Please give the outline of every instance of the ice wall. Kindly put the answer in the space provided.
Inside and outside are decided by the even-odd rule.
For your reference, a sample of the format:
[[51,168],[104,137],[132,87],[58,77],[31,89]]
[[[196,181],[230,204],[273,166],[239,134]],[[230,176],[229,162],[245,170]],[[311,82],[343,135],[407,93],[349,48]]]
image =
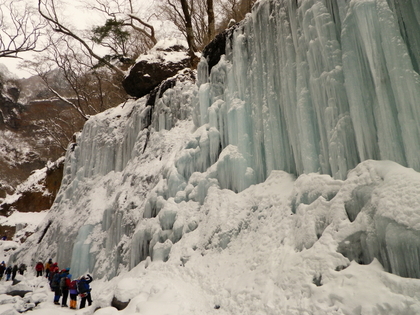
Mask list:
[[420,94],[418,70],[418,47],[420,39],[416,31],[420,20],[420,3],[415,1],[368,0],[364,1],[324,0],[280,1],[267,0],[258,2],[249,16],[227,39],[226,54],[207,76],[207,61],[203,58],[199,67],[200,89],[197,125],[207,124],[220,133],[220,148],[233,144],[247,160],[247,164],[255,173],[257,182],[263,181],[272,170],[279,169],[298,174],[319,172],[343,179],[359,162],[369,159],[389,159],[420,171],[420,117],[419,108]]
[[[407,257],[417,250],[417,228],[397,220],[398,214],[386,214],[394,210],[373,197],[377,192],[378,180],[361,180],[356,187],[346,188],[347,200],[334,209],[335,196],[348,172],[361,161],[371,159],[390,159],[419,171],[419,92],[417,37],[412,34],[418,20],[419,4],[408,1],[412,10],[403,9],[401,2],[380,0],[350,1],[295,0],[275,1],[264,0],[257,3],[252,12],[227,38],[225,55],[210,69],[204,57],[198,66],[197,84],[184,77],[157,98],[152,107],[147,105],[146,98],[130,102],[91,118],[78,136],[76,145],[69,148],[62,187],[48,217],[14,259],[25,258],[30,265],[41,257],[53,257],[63,267],[71,266],[74,276],[90,271],[97,277],[111,277],[148,259],[167,261],[172,247],[187,234],[196,230],[214,204],[209,201],[209,190],[220,209],[231,202],[214,197],[217,191],[228,190],[233,195],[265,181],[273,170],[283,170],[291,174],[321,173],[318,187],[302,188],[291,202],[290,214],[295,214],[302,229],[296,236],[296,250],[308,248],[321,237],[328,226],[330,217],[340,216],[340,220],[359,222],[358,229],[350,229],[337,240],[340,251],[351,259],[369,262],[376,256],[387,269],[401,275],[410,275],[418,259]],[[227,221],[227,227],[217,244],[225,248],[233,234]],[[411,247],[402,251],[398,235],[403,235]],[[334,182],[332,190],[325,189],[323,182]],[[373,229],[376,237],[370,238],[365,234]],[[324,212],[312,214],[331,202]],[[363,226],[363,218],[367,218],[369,226]],[[373,212],[375,216],[365,217]]]
[[[13,261],[25,261],[30,265],[49,256],[62,267],[70,267],[72,275],[76,277],[88,272],[97,277],[111,278],[123,270],[133,267],[149,256],[156,260],[166,260],[172,243],[178,242],[182,235],[195,229],[197,225],[195,216],[186,214],[194,210],[198,203],[193,201],[186,207],[182,203],[188,196],[183,197],[187,182],[177,171],[175,165],[177,154],[196,138],[191,134],[194,126],[191,119],[192,101],[195,96],[197,89],[191,77],[193,71],[186,71],[173,78],[173,87],[160,94],[153,106],[147,105],[147,98],[127,102],[107,111],[90,118],[77,138],[75,143],[70,145],[66,155],[66,160],[61,188],[46,220],[41,224],[22,249],[13,257]],[[176,203],[167,199],[178,194]],[[196,199],[203,198],[206,188]],[[195,181],[193,187],[200,183]]]
[[[138,194],[143,195],[148,186],[142,183],[145,177],[150,176],[149,180],[153,185],[156,174],[144,172],[138,174],[128,169],[131,162],[145,150],[148,139],[147,128],[150,124],[150,107],[145,105],[145,99],[136,102],[131,101],[93,117],[86,123],[82,132],[77,135],[76,143],[70,145],[67,152],[62,184],[59,192],[47,218],[29,240],[28,245],[36,250],[27,256],[27,264],[32,265],[37,260],[49,257],[58,262],[61,268],[70,267],[73,276],[77,277],[87,272],[111,276],[115,274],[121,260],[120,256],[125,238],[132,233],[140,215],[135,210],[144,201],[134,193],[129,195],[127,187],[138,186]],[[22,260],[21,255],[28,254],[24,248],[22,253],[18,253],[15,259]],[[103,257],[112,258],[105,262]]]

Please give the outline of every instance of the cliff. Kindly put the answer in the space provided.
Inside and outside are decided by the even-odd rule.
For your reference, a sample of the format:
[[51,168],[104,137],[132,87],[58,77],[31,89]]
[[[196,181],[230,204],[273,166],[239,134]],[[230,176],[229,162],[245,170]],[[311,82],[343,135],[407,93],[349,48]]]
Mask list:
[[[246,313],[250,309],[263,314],[283,314],[305,312],[313,314],[350,313],[360,310],[375,313],[390,308],[396,313],[415,313],[420,303],[409,291],[411,286],[418,286],[420,257],[419,226],[419,135],[420,129],[418,56],[413,49],[419,36],[412,35],[418,24],[415,13],[420,11],[418,2],[408,1],[413,10],[407,11],[402,3],[390,0],[342,1],[302,0],[264,0],[257,3],[249,16],[218,42],[226,42],[223,56],[204,55],[195,73],[181,72],[164,92],[128,102],[91,118],[77,138],[77,144],[67,151],[62,185],[49,214],[26,243],[10,260],[34,263],[40,255],[50,255],[61,265],[70,265],[74,276],[90,272],[97,278],[111,280],[116,287],[136,283],[129,293],[132,310],[152,300],[154,292],[166,294],[179,279],[189,279],[204,297],[209,291],[224,305],[226,314]],[[370,301],[363,305],[359,298],[366,293],[366,275],[372,275],[375,285],[369,288]],[[103,303],[110,306],[113,294],[109,293]],[[396,295],[404,297],[404,302],[392,298]],[[183,305],[180,299],[173,304]]]

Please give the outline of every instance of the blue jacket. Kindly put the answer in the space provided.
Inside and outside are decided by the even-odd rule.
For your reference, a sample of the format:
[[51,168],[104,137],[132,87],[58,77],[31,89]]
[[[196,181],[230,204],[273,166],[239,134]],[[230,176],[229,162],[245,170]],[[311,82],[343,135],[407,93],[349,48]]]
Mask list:
[[77,288],[78,286],[78,291],[79,293],[83,293],[90,292],[91,290],[89,283],[93,281],[93,279],[89,274],[85,277],[83,277],[78,281]]

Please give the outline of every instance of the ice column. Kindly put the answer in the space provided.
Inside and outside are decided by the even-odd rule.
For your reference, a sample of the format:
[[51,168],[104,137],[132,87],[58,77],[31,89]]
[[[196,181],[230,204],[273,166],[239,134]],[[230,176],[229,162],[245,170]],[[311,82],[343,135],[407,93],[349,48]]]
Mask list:
[[[258,182],[265,180],[271,170],[279,169],[298,174],[316,172],[330,174],[336,178],[345,178],[348,171],[365,159],[389,159],[420,171],[420,102],[419,53],[420,41],[414,30],[420,25],[420,5],[414,1],[399,2],[394,0],[336,1],[329,0],[275,1],[259,1],[254,7],[251,15],[227,37],[226,53],[212,69],[207,81],[207,76],[200,72],[208,69],[204,59],[199,66],[200,92],[198,111],[201,125],[210,123],[219,133],[222,150],[229,145],[236,146],[250,168],[254,170]],[[217,108],[218,120],[214,119]]]
[[85,225],[80,227],[76,240],[73,247],[72,259],[70,269],[72,274],[74,278],[78,277],[88,272],[92,272],[93,270],[95,259],[90,252],[91,246],[89,241],[87,240],[94,227],[93,225]]
[[415,72],[405,44],[401,37],[396,20],[385,0],[376,1],[352,2],[349,9],[349,13],[344,21],[342,39],[344,54],[344,66],[346,77],[346,87],[348,92],[352,118],[355,129],[358,149],[361,159],[388,159],[413,168],[420,171],[420,144],[418,140],[420,136],[420,82],[418,74]]
[[[246,160],[249,167],[254,170],[258,182],[265,180],[271,171],[279,169],[292,173],[321,172],[331,174],[338,178],[344,178],[349,170],[359,162],[355,137],[344,80],[339,32],[341,25],[338,6],[330,5],[330,12],[322,1],[309,0],[299,2],[299,7],[292,1],[262,1],[257,3],[247,20],[233,32],[226,47],[226,57],[222,57],[219,63],[213,67],[208,82],[202,82],[200,89],[200,106],[201,124],[209,123],[210,112],[217,106],[219,115],[217,122],[222,150],[229,145],[237,146],[239,152]],[[207,69],[204,60],[198,69]],[[334,24],[335,19],[339,22],[339,26]]]

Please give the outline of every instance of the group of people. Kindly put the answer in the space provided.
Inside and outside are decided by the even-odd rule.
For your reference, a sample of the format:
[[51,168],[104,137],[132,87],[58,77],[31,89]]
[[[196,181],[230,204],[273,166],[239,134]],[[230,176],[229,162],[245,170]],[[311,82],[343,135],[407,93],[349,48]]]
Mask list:
[[[87,301],[89,306],[92,304],[90,283],[93,281],[92,277],[88,274],[72,281],[72,276],[69,272],[70,268],[63,269],[59,270],[58,263],[53,263],[51,258],[45,265],[40,261],[36,264],[35,269],[37,277],[43,276],[45,270],[45,276],[49,281],[50,287],[54,294],[54,304],[60,305],[60,297],[61,299],[61,307],[69,307],[67,304],[68,297],[70,296],[70,309],[77,309],[77,297],[80,296],[80,304],[79,308],[81,309],[85,307]],[[6,281],[14,280],[18,272],[22,276],[27,269],[25,264],[9,266],[3,261],[0,264],[0,281],[5,274],[6,276]]]
[[11,264],[10,266],[7,266],[5,262],[3,260],[0,264],[0,281],[3,277],[3,275],[6,275],[6,281],[13,280],[14,280],[17,274],[18,273],[22,275],[23,275],[26,270],[27,270],[26,265],[22,263],[18,268],[18,265],[16,263],[12,268]]
[[70,296],[70,309],[77,309],[77,298],[79,295],[81,299],[79,309],[85,308],[87,300],[89,307],[92,303],[90,283],[94,279],[88,274],[72,281],[72,275],[69,273],[71,268],[59,269],[58,263],[53,263],[51,258],[44,266],[42,262],[38,262],[35,267],[36,272],[38,277],[43,275],[43,271],[45,271],[45,275],[49,282],[51,290],[54,292],[54,304],[60,305],[60,297],[61,299],[61,307],[69,307],[67,304],[68,297]]

